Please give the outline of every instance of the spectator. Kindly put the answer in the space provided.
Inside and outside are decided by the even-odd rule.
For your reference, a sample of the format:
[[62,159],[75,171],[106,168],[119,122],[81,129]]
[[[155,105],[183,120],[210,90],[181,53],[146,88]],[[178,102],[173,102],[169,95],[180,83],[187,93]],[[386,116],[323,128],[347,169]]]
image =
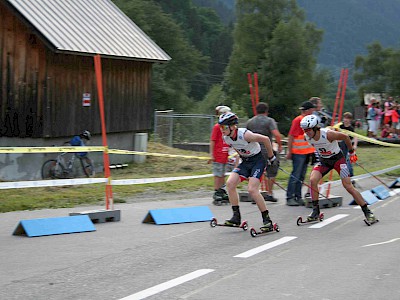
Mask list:
[[288,146],[286,158],[292,161],[292,165],[293,169],[289,178],[286,197],[288,206],[295,206],[304,205],[304,201],[302,199],[302,183],[304,180],[307,169],[307,166],[315,150],[304,138],[304,132],[300,126],[300,122],[304,117],[312,114],[315,108],[315,107],[311,102],[307,101],[300,106],[301,114],[294,119],[293,119],[288,136]]
[[[355,131],[353,126],[352,123],[353,119],[353,115],[349,112],[345,112],[343,115],[343,122],[340,126],[341,129],[344,129],[353,132]],[[340,140],[339,145],[346,160],[346,163],[350,173],[350,177],[354,176],[353,168],[349,158],[349,150],[345,142]],[[357,147],[358,142],[357,137],[351,137],[350,135],[350,139],[352,144],[352,148],[356,151]]]
[[389,96],[386,100],[384,104],[384,124],[390,124],[391,126],[391,117],[393,110],[391,108],[393,104],[393,97]]
[[390,126],[389,124],[385,124],[381,132],[381,137],[384,138],[390,138],[391,136],[391,131]]
[[[84,130],[81,134],[74,136],[69,142],[70,145],[73,146],[85,146],[83,139],[90,140],[91,136],[91,134],[88,130]],[[87,156],[87,152],[81,152],[77,153],[78,156],[83,157]]]
[[[261,102],[256,106],[257,115],[250,119],[247,123],[247,129],[255,133],[258,133],[269,137],[272,142],[273,138],[273,135],[278,145],[278,152],[274,151],[274,155],[275,155],[277,159],[277,163],[272,166],[267,166],[266,171],[266,185],[266,189],[267,195],[265,199],[266,201],[277,202],[278,200],[273,195],[273,185],[278,172],[279,162],[279,154],[282,150],[282,146],[281,135],[279,131],[276,123],[274,119],[268,116],[268,110],[269,108],[267,103]],[[260,143],[262,153],[266,162],[268,158],[267,151],[263,143]],[[254,200],[253,199],[253,204],[256,204]]]
[[399,118],[398,109],[399,105],[395,103],[393,103],[392,108],[391,123],[392,121],[392,131],[393,137],[398,138],[399,122]]
[[317,97],[312,97],[308,100],[315,106],[315,112],[314,110],[313,115],[317,116],[319,123],[322,126],[320,127],[325,127],[328,120],[325,113],[323,111],[323,106],[321,98]]
[[[229,146],[224,142],[221,131],[217,122],[213,127],[210,139],[210,149],[209,147],[210,157],[208,163],[212,163],[212,167],[214,179],[214,187],[213,204],[220,205],[224,202],[228,202],[229,200],[227,193],[224,188],[225,180],[225,174],[228,161],[228,156]],[[232,110],[227,106],[216,106],[215,111],[216,115],[219,116],[226,112],[230,112]]]
[[377,103],[375,102],[374,101],[368,109],[367,113],[368,131],[368,137],[375,138],[377,129],[376,126],[377,125],[376,120],[377,111],[376,109]]

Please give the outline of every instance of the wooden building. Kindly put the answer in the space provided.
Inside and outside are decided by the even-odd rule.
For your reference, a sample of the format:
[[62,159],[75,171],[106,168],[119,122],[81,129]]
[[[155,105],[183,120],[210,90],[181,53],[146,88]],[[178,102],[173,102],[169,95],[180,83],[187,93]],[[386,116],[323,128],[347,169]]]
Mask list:
[[100,54],[102,58],[103,82],[107,133],[136,132],[146,132],[150,130],[152,114],[151,93],[151,75],[153,63],[169,61],[171,58],[109,0],[45,0],[41,1],[23,0],[0,0],[0,79],[1,83],[0,100],[0,137],[35,138],[52,138],[73,136],[86,129],[95,134],[101,132],[94,62],[93,55]]

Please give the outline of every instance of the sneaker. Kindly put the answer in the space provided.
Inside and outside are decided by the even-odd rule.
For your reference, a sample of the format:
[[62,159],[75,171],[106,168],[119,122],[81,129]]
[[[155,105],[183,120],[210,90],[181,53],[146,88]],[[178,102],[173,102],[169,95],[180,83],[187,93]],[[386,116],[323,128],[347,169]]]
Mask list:
[[299,203],[293,198],[289,198],[288,200],[287,198],[287,203],[285,203],[289,206],[299,206]]
[[237,225],[237,226],[241,224],[241,219],[240,214],[236,213],[234,213],[231,219],[227,220],[225,220],[225,225],[232,226]]
[[261,231],[266,232],[273,231],[273,224],[271,220],[265,220],[263,226],[261,227],[260,228]]
[[376,217],[374,215],[371,211],[367,211],[365,214],[366,219],[368,222],[372,222],[376,221]]
[[278,202],[278,199],[274,197],[271,195],[266,195],[267,196],[263,198],[265,199],[263,200],[273,202]]
[[305,206],[305,203],[303,199],[299,198],[295,198],[295,200],[298,204],[298,206]]
[[220,201],[224,199],[223,198],[224,194],[222,193],[220,189],[216,191],[215,192],[213,196],[213,199],[216,200]]

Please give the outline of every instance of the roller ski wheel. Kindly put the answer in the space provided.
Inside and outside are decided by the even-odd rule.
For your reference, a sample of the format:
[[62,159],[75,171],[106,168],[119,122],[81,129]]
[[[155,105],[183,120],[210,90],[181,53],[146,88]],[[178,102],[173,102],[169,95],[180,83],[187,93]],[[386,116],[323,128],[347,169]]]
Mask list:
[[272,230],[265,231],[260,229],[258,232],[254,227],[251,227],[250,230],[250,235],[253,237],[257,237],[257,236],[271,233],[275,232],[279,232],[280,230],[279,225],[277,223],[273,223],[273,227]]
[[317,219],[311,221],[307,220],[307,217],[304,221],[300,215],[297,219],[297,225],[300,226],[303,224],[311,223],[322,222],[324,218],[324,213],[321,212],[318,217]]
[[380,221],[378,220],[380,219],[370,220],[372,221],[365,219],[364,220],[365,224],[368,226],[370,226]]
[[213,228],[218,226],[229,227],[241,228],[242,229],[245,231],[248,229],[248,222],[246,221],[242,221],[240,225],[236,225],[234,224],[230,225],[223,223],[218,223],[218,222],[216,218],[213,218],[210,222],[210,226]]

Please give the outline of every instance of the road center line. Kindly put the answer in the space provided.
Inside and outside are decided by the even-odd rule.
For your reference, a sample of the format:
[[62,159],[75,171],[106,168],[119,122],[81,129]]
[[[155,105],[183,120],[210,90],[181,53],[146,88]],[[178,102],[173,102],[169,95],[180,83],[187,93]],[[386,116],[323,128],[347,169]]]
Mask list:
[[216,271],[212,269],[202,269],[195,271],[182,276],[152,287],[131,295],[120,299],[121,300],[137,300],[144,299],[151,296],[171,288],[202,276],[214,271]]
[[308,227],[309,228],[321,228],[340,219],[344,218],[348,216],[348,214],[340,214],[336,215],[323,221]]
[[297,238],[298,237],[290,236],[286,236],[275,241],[252,249],[242,253],[235,256],[233,257],[246,258],[247,258],[272,248],[288,242]]

